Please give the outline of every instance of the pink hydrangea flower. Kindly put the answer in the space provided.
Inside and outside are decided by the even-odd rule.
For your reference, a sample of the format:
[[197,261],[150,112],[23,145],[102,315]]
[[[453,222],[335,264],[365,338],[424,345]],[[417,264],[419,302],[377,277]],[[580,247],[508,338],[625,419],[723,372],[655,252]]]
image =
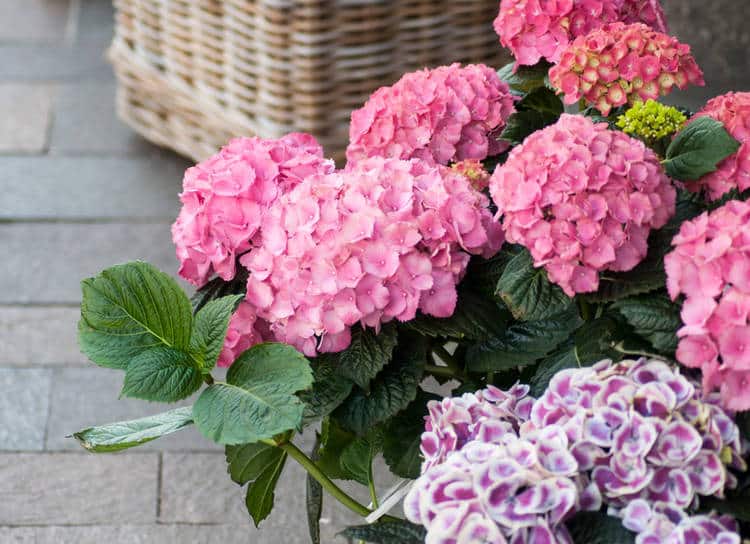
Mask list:
[[483,65],[453,65],[408,73],[392,86],[379,88],[361,108],[352,113],[349,135],[350,141],[346,154],[348,161],[353,163],[363,158],[375,156],[404,159],[417,158],[446,165],[451,161],[470,159],[481,159],[501,153],[509,146],[497,138],[503,129],[509,116],[515,111],[513,98],[507,85],[500,79],[495,70]]
[[501,0],[499,13],[494,22],[494,27],[503,46],[509,48],[519,65],[533,65],[543,59],[553,63],[558,63],[564,50],[572,40],[599,28],[605,24],[620,21],[628,23],[644,23],[661,32],[667,32],[663,10],[658,0]]
[[273,201],[313,173],[325,173],[334,170],[334,163],[323,158],[323,150],[312,136],[304,134],[290,134],[276,140],[265,140],[258,138],[238,138],[231,141],[220,152],[186,171],[180,196],[183,206],[172,228],[172,234],[180,264],[180,276],[200,287],[214,273],[226,281],[234,278],[236,258],[252,246],[252,240],[259,230],[264,212]]
[[227,367],[232,365],[239,355],[254,345],[264,341],[264,330],[266,330],[265,335],[268,336],[267,329],[267,325],[258,319],[252,306],[246,302],[242,301],[230,320],[222,351],[219,356],[217,364],[221,367]]
[[737,189],[741,192],[750,189],[750,92],[738,93],[731,92],[711,99],[693,118],[707,116],[723,123],[728,132],[741,144],[737,152],[721,162],[716,171],[708,174],[696,182],[690,182],[686,184],[689,189],[696,192],[705,187],[709,200],[716,200],[732,189]]
[[503,242],[501,229],[489,210],[489,199],[473,187],[469,179],[442,166],[432,165],[417,160],[407,161],[375,157],[363,160],[343,171],[313,175],[275,201],[265,214],[261,230],[262,240],[239,260],[249,271],[246,300],[252,305],[259,317],[267,321],[276,340],[291,344],[308,355],[344,350],[350,342],[350,327],[356,323],[378,328],[380,324],[395,319],[405,322],[415,317],[417,310],[438,317],[448,317],[453,313],[456,302],[456,285],[463,275],[471,254],[493,255]]
[[673,300],[682,294],[685,298],[681,314],[684,325],[677,333],[680,338],[676,356],[683,365],[703,369],[704,387],[709,390],[719,387],[723,404],[731,410],[750,410],[750,228],[750,202],[731,201],[721,207],[682,224],[680,231],[673,239],[674,250],[665,257],[668,290]]
[[660,165],[658,157],[641,142],[623,133],[609,130],[606,124],[594,124],[589,118],[564,114],[557,123],[533,134],[511,152],[506,163],[496,169],[490,181],[490,190],[502,219],[507,241],[522,244],[530,251],[536,267],[545,267],[551,281],[561,286],[568,295],[597,291],[599,281],[598,272],[603,270],[626,271],[636,266],[647,254],[647,240],[650,230],[664,226],[675,211],[676,192]]
[[671,92],[674,87],[684,90],[689,84],[704,85],[703,75],[691,53],[689,45],[681,43],[674,37],[655,31],[643,24],[613,23],[577,38],[561,53],[559,64],[549,69],[550,82],[564,98],[565,104],[573,104],[582,99],[594,106],[604,115],[609,115],[612,108],[635,102],[658,98]]

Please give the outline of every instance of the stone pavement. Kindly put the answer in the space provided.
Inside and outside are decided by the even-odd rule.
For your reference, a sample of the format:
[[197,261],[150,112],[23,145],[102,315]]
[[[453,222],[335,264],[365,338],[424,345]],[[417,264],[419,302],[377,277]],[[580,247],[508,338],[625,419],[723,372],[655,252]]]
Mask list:
[[[155,413],[163,407],[118,398],[122,374],[93,366],[80,355],[75,342],[80,280],[110,265],[136,258],[147,260],[170,272],[176,269],[168,227],[177,213],[181,174],[188,162],[141,140],[114,118],[113,109],[114,79],[103,55],[112,33],[112,9],[108,0],[0,0],[0,331],[0,544],[187,543],[307,543],[304,513],[304,480],[302,471],[290,462],[277,494],[277,507],[259,532],[252,527],[244,510],[241,490],[228,480],[221,451],[190,429],[130,452],[99,456],[83,453],[67,435],[86,426]],[[667,0],[673,29],[684,39],[700,45],[697,53],[714,85],[709,92],[748,83],[748,31],[740,27],[744,17],[726,17],[746,0],[719,0],[710,6],[697,0]],[[326,506],[323,542],[332,542],[344,521],[342,511]],[[707,92],[687,95],[695,107]],[[695,29],[695,21],[707,22]]]

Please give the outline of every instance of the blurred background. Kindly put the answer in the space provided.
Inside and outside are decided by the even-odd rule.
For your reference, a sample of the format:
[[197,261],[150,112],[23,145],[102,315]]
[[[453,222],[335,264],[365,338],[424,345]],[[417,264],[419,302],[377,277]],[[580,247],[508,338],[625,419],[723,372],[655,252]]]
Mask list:
[[[114,7],[108,0],[0,0],[0,299],[0,543],[164,543],[307,542],[303,475],[290,462],[277,494],[277,506],[260,531],[253,529],[244,508],[241,490],[228,480],[222,452],[189,429],[135,451],[109,456],[85,454],[68,435],[87,426],[156,413],[162,407],[118,398],[122,374],[97,368],[80,356],[76,343],[80,280],[110,265],[132,259],[147,260],[173,274],[177,269],[168,229],[178,211],[182,172],[192,161],[146,141],[117,119],[115,110],[116,80],[105,53],[113,38]],[[671,31],[690,45],[706,77],[707,87],[673,95],[670,100],[698,109],[708,97],[730,90],[750,90],[750,3],[746,0],[664,0]],[[152,139],[181,148],[164,129],[165,117],[146,115],[163,107],[164,90],[148,79],[143,85],[144,96],[130,94],[127,103],[143,115],[129,120],[153,128]],[[323,542],[332,542],[346,515],[327,506],[323,518]],[[169,127],[178,135],[201,127],[198,119]],[[441,62],[456,60],[450,52],[461,50],[463,43],[446,43]],[[123,80],[133,85],[133,67],[121,67]],[[191,155],[205,154],[212,144],[204,141]],[[183,109],[191,110],[189,89],[181,97]],[[194,0],[203,10],[219,0]],[[237,126],[219,126],[211,129],[237,133]],[[496,12],[497,0],[488,0],[485,11]],[[275,114],[272,100],[260,116]],[[144,50],[146,60],[155,52]],[[232,5],[253,4],[234,0]]]

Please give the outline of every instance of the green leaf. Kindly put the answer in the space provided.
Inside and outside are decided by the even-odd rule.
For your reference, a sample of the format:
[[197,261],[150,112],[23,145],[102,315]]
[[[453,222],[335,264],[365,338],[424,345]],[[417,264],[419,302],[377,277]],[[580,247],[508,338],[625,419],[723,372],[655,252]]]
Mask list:
[[613,346],[625,337],[626,331],[622,329],[614,319],[606,315],[585,323],[581,328],[577,330],[574,338],[575,346],[575,354],[579,367],[588,366],[601,360],[606,359],[618,360],[622,358],[622,354],[614,350]]
[[190,344],[190,349],[202,362],[202,370],[207,373],[214,367],[222,349],[230,319],[244,295],[231,295],[207,302],[195,316]]
[[422,458],[420,450],[421,436],[425,429],[425,423],[424,418],[427,414],[427,403],[431,400],[439,400],[439,396],[419,391],[415,400],[404,410],[400,412],[388,421],[385,428],[383,444],[383,456],[392,473],[403,478],[415,479],[419,476]]
[[539,397],[544,393],[553,377],[561,370],[579,368],[580,365],[576,356],[574,342],[570,341],[565,343],[553,353],[538,363],[534,374],[530,380],[531,389],[530,394],[534,397]]
[[80,349],[95,363],[105,367],[126,369],[132,359],[147,350],[156,347],[166,347],[182,350],[188,350],[191,332],[192,314],[189,300],[175,280],[147,263],[137,261],[105,269],[98,276],[81,281],[82,291],[81,318],[78,324]]
[[472,256],[462,285],[470,285],[472,291],[486,298],[493,298],[495,294],[497,283],[502,274],[507,263],[515,256],[515,252],[508,251],[507,248],[512,246],[506,244],[503,249],[494,256],[489,259],[484,259],[477,256]]
[[423,544],[426,537],[426,531],[424,527],[409,522],[404,520],[381,522],[369,525],[352,526],[340,533],[350,539],[363,541],[368,543],[381,544]]
[[516,319],[526,321],[534,321],[548,318],[565,310],[571,304],[571,299],[558,286],[551,283],[548,278],[546,272],[543,268],[534,268],[531,255],[526,249],[519,253],[509,262],[497,284],[497,294],[501,297]]
[[703,176],[716,170],[718,163],[734,153],[739,149],[740,143],[729,134],[722,123],[709,117],[699,117],[686,125],[673,139],[667,150],[664,164],[667,173],[670,177],[683,181],[697,180]]
[[270,438],[279,433],[301,427],[304,404],[294,393],[309,387],[313,380],[311,368],[307,360],[291,346],[274,343],[258,344],[244,352],[230,368],[227,374],[227,383],[215,383],[203,391],[194,406],[193,411],[196,426],[206,437],[220,444],[238,444],[251,443]]
[[354,384],[348,379],[343,377],[337,372],[338,358],[337,354],[322,354],[311,361],[314,378],[313,388],[302,392],[298,395],[305,405],[302,424],[306,425],[327,416],[334,410],[348,397]]
[[555,119],[543,113],[533,110],[525,110],[515,112],[509,117],[505,126],[499,138],[508,142],[512,145],[519,145],[530,135],[537,131],[542,129],[549,125],[554,123]]
[[[322,514],[323,500],[323,489],[321,484],[309,473],[307,473],[306,480],[306,508],[309,534],[312,544],[321,544],[320,533],[320,519]],[[317,462],[319,458],[318,452],[320,445],[320,435],[316,433],[316,440],[311,453],[310,457],[312,461]]]
[[676,332],[682,325],[679,307],[663,295],[650,295],[623,299],[615,303],[612,307],[620,313],[633,328],[635,333],[649,341],[656,350],[669,354],[673,353],[677,347],[677,339]]
[[516,110],[533,110],[543,114],[549,119],[557,119],[564,111],[564,105],[562,101],[555,91],[547,87],[541,87],[531,91],[522,98],[516,105]]
[[215,299],[231,295],[239,294],[244,295],[246,291],[246,287],[248,276],[248,272],[245,268],[241,266],[237,268],[234,278],[230,281],[226,281],[219,277],[212,279],[196,291],[190,299],[194,314],[199,311],[209,302]]
[[543,61],[533,66],[520,66],[514,71],[515,67],[515,63],[510,63],[498,70],[498,76],[510,86],[514,90],[520,92],[528,92],[540,87],[546,86],[548,79],[549,64]]
[[480,343],[472,345],[468,348],[466,356],[467,368],[470,372],[477,372],[500,371],[530,364],[550,353],[562,342],[582,323],[573,303],[565,311],[543,320],[515,323],[507,328],[502,336]]
[[234,446],[226,446],[225,453],[229,472],[233,480],[240,485],[248,484],[246,495],[246,506],[256,526],[268,516],[273,508],[275,488],[287,457],[286,452],[277,447],[261,443],[253,443]]
[[119,451],[141,445],[184,428],[192,423],[192,407],[183,407],[163,413],[138,419],[114,423],[85,429],[73,434],[73,437],[79,441],[82,447],[89,451],[97,453],[106,453]]
[[352,475],[342,467],[340,462],[341,454],[346,448],[356,440],[356,435],[341,428],[336,421],[330,418],[327,418],[322,421],[320,438],[321,442],[317,464],[322,471],[330,478],[345,480],[349,480],[354,479]]
[[445,337],[460,340],[485,340],[503,334],[509,316],[506,310],[493,299],[479,294],[466,287],[459,288],[457,305],[453,315],[448,318],[437,318],[419,313],[415,319],[404,323],[404,327],[429,337]]
[[366,437],[359,437],[352,442],[340,452],[340,465],[343,471],[348,475],[348,479],[352,479],[365,486],[369,485],[371,474],[371,467],[373,459],[377,452],[372,442]]
[[738,520],[745,522],[750,522],[750,497],[742,495],[738,496],[730,495],[723,499],[716,498],[711,496],[701,497],[701,510],[709,511],[713,510],[721,514],[727,514]]
[[418,385],[422,377],[426,354],[426,344],[423,337],[404,338],[394,352],[393,359],[371,383],[369,394],[357,387],[350,396],[333,414],[342,426],[360,435],[364,434],[373,426],[386,420],[403,409],[415,398]]
[[589,544],[635,544],[635,534],[624,528],[620,520],[601,512],[580,512],[566,523],[568,529],[572,537],[573,542]]
[[365,389],[370,382],[389,361],[397,342],[396,327],[392,324],[385,324],[377,335],[372,329],[359,327],[353,328],[351,342],[348,348],[339,354],[339,360],[338,373]]
[[188,397],[200,388],[203,378],[197,363],[187,353],[168,348],[153,348],[139,354],[128,365],[121,394],[128,397],[161,402],[175,402]]

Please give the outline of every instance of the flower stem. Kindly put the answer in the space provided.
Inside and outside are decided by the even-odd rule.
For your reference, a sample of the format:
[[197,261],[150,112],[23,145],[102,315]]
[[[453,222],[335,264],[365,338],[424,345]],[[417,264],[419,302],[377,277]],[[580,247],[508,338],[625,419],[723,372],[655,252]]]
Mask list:
[[214,380],[211,374],[204,374],[203,377],[204,382],[208,385],[210,385],[214,384]]
[[436,365],[426,364],[424,368],[426,373],[436,376],[451,378],[456,378],[454,372],[449,367]]
[[372,505],[372,509],[378,509],[379,505],[376,488],[375,487],[372,466],[372,461],[368,468],[368,487]]
[[613,349],[618,352],[627,355],[634,355],[651,358],[662,360],[668,359],[665,356],[648,352],[643,351],[629,350],[624,348],[623,342],[621,342],[613,345],[612,346]]

